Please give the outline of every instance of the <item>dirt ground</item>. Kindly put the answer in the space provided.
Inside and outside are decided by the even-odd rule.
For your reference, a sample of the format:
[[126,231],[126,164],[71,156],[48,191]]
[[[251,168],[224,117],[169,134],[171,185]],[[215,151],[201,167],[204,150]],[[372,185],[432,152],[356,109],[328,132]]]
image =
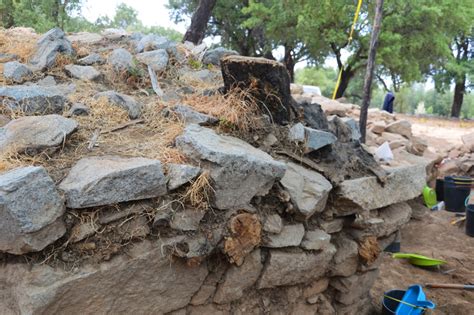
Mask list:
[[[371,291],[374,303],[380,310],[383,292],[394,289],[405,289],[413,284],[437,283],[474,284],[474,237],[470,237],[465,234],[465,225],[451,225],[450,221],[455,217],[454,213],[443,211],[428,212],[422,220],[411,220],[402,230],[401,252],[414,253],[445,260],[449,263],[440,268],[434,269],[424,269],[413,266],[405,260],[393,259],[389,253],[385,253],[378,278]],[[441,152],[446,151],[450,147],[462,144],[461,136],[474,130],[474,121],[460,121],[444,119],[431,119],[400,115],[396,114],[398,118],[402,117],[411,121],[413,134],[422,137],[427,140],[429,145]],[[427,298],[436,304],[436,309],[426,314],[456,314],[469,315],[474,314],[474,291],[438,289],[432,289],[424,288]]]
[[[378,278],[371,291],[373,299],[380,307],[383,292],[393,289],[404,289],[413,284],[437,283],[474,284],[474,237],[467,236],[464,231],[464,225],[460,226],[450,224],[451,219],[455,217],[454,213],[444,211],[430,212],[421,220],[411,220],[402,230],[401,252],[415,253],[435,258],[446,260],[447,264],[438,269],[424,269],[413,266],[405,260],[393,259],[389,253],[385,253]],[[424,288],[427,298],[436,304],[436,309],[427,314],[460,314],[465,315],[474,314],[474,291],[438,289],[432,289]]]

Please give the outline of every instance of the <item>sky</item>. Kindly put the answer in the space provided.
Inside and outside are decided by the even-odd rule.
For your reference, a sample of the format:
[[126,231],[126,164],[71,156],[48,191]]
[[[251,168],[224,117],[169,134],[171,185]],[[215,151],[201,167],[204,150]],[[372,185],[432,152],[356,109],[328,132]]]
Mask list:
[[88,0],[83,7],[82,14],[85,18],[92,22],[93,22],[100,16],[108,15],[109,17],[113,17],[116,8],[120,3],[124,3],[129,6],[133,7],[138,13],[138,17],[145,26],[161,26],[173,28],[183,33],[186,31],[187,25],[184,23],[176,25],[169,19],[169,12],[165,6],[168,2],[168,0],[102,0],[96,1],[92,0]]

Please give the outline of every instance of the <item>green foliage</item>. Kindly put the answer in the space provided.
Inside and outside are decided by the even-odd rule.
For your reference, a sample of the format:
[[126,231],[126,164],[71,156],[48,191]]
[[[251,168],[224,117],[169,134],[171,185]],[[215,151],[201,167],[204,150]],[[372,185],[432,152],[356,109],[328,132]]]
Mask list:
[[321,90],[322,95],[327,97],[331,97],[334,84],[336,80],[337,74],[335,70],[331,68],[326,68],[309,67],[305,68],[296,70],[296,78],[295,82],[299,84],[308,85],[318,86]]
[[188,60],[188,64],[192,69],[197,70],[202,68],[202,63],[198,60],[193,59],[195,58],[189,58]]

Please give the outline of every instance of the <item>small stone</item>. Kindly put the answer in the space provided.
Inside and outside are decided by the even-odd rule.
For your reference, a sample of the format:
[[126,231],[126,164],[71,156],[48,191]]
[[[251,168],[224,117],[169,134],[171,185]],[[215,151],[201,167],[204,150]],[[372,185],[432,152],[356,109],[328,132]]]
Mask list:
[[189,124],[210,125],[214,125],[220,121],[216,118],[196,111],[187,105],[180,104],[173,107],[171,110],[179,116],[179,118],[183,120],[185,124]]
[[288,136],[290,141],[301,142],[303,142],[305,139],[305,129],[303,124],[299,123],[296,124],[290,128],[289,132],[289,136]]
[[117,229],[118,234],[124,239],[128,240],[135,239],[142,239],[146,237],[150,233],[150,229],[148,225],[148,219],[144,216],[138,216],[124,223],[119,225]]
[[68,113],[68,116],[85,116],[89,115],[90,111],[90,108],[86,105],[82,103],[74,103]]
[[348,104],[344,104],[334,100],[321,96],[319,96],[315,95],[314,97],[313,95],[311,102],[314,103],[321,105],[322,108],[326,115],[336,115],[340,117],[344,117],[348,115],[347,114],[352,108],[352,106]]
[[308,298],[315,296],[325,291],[328,287],[329,283],[329,279],[327,278],[321,278],[310,283],[309,286],[305,287],[303,291],[303,297]]
[[327,221],[320,219],[319,218],[318,223],[321,229],[325,231],[326,233],[331,234],[339,232],[343,229],[344,223],[344,219],[340,218],[336,218],[329,221]]
[[100,72],[95,69],[94,67],[90,66],[70,65],[66,65],[64,68],[65,70],[71,77],[82,80],[89,80],[91,81],[96,80],[101,76]]
[[11,120],[7,117],[4,115],[0,115],[0,128],[4,126],[10,122]]
[[91,54],[78,60],[78,63],[82,65],[89,66],[95,64],[101,64],[105,63],[105,60],[97,53],[93,53]]
[[120,72],[130,70],[133,66],[133,58],[131,54],[126,50],[122,48],[118,48],[114,50],[113,50],[109,57],[108,58],[108,63],[111,64],[116,72]]
[[201,168],[189,165],[175,164],[167,164],[168,171],[167,176],[169,178],[168,183],[168,190],[173,190],[178,188],[194,179],[201,173]]
[[320,250],[325,248],[326,247],[330,244],[331,236],[327,233],[321,230],[314,230],[312,231],[306,231],[306,232],[303,239],[301,243],[301,247],[304,249],[309,250]]
[[378,269],[358,275],[353,275],[349,277],[335,277],[331,279],[330,286],[336,290],[336,294],[335,297],[337,301],[345,305],[352,305],[358,301],[361,297],[368,293],[379,273]]
[[101,92],[94,95],[94,98],[97,99],[104,97],[112,104],[120,107],[127,110],[128,114],[131,119],[136,119],[141,115],[142,105],[136,101],[131,96],[119,93],[112,90]]
[[361,135],[358,122],[355,119],[347,117],[344,117],[340,119],[350,128],[351,132],[351,139],[354,141],[359,141],[361,137]]
[[283,225],[281,217],[277,214],[274,214],[267,216],[264,223],[263,230],[269,233],[272,233],[277,234],[281,232],[283,228]]
[[31,166],[14,169],[0,175],[0,251],[18,255],[41,250],[64,235],[66,231],[62,218],[65,210],[63,200],[56,190],[54,182],[49,176],[44,168]]
[[108,29],[104,29],[101,33],[106,39],[113,40],[119,40],[125,38],[129,36],[128,32],[122,29],[112,28],[106,28]]
[[33,73],[27,66],[16,61],[12,61],[4,64],[3,73],[3,75],[5,79],[16,83],[20,83],[24,81],[31,76],[32,76]]
[[386,125],[384,121],[377,121],[373,123],[372,124],[371,131],[376,134],[382,134],[385,130]]
[[278,140],[274,134],[270,133],[265,137],[263,141],[263,145],[267,147],[271,147],[278,143]]
[[183,231],[195,231],[199,229],[200,222],[204,216],[206,212],[195,209],[186,209],[186,210],[174,213],[169,226],[173,229]]
[[13,148],[18,152],[27,151],[33,154],[44,149],[58,146],[64,143],[66,138],[77,129],[78,125],[76,121],[57,115],[48,115],[44,116],[25,116],[11,121],[6,125],[0,129],[0,152],[9,148]]
[[57,84],[54,77],[52,76],[46,76],[46,77],[38,81],[37,84],[39,86],[55,86]]
[[161,36],[153,34],[149,34],[144,36],[138,41],[138,42],[135,49],[136,53],[141,53],[144,51],[151,51],[161,49],[166,49],[173,45],[172,44],[168,38]]
[[273,248],[278,248],[296,246],[300,245],[305,233],[305,230],[303,224],[295,224],[293,225],[284,225],[280,233],[278,234],[268,234],[267,239],[262,246]]
[[98,220],[100,224],[107,224],[127,217],[133,214],[141,214],[147,210],[154,210],[148,205],[147,207],[146,203],[136,202],[124,208],[117,209],[115,206],[107,211],[101,211],[99,214],[99,218]]
[[357,270],[359,260],[358,249],[358,244],[352,240],[342,235],[338,235],[335,239],[335,244],[337,248],[337,251],[334,257],[333,263],[331,266],[331,276],[340,276],[347,277],[353,275]]
[[307,301],[307,303],[311,304],[315,304],[319,301],[319,297],[318,295],[314,295],[316,296],[308,297],[306,301]]
[[89,157],[79,160],[72,168],[67,176],[58,187],[65,193],[68,207],[73,208],[84,208],[111,204],[120,202],[153,198],[166,194],[166,179],[163,173],[160,161],[142,158],[123,158],[116,156],[104,156],[100,157]]
[[168,63],[169,57],[167,52],[163,49],[158,49],[160,50],[156,50],[144,52],[136,55],[137,60],[145,64],[150,66],[154,71],[159,72],[164,71],[166,68]]
[[325,131],[317,130],[311,128],[305,127],[305,136],[306,140],[305,142],[306,152],[309,153],[317,150],[331,144],[335,143],[337,140],[336,136],[331,133]]
[[70,242],[75,243],[81,241],[94,234],[95,234],[98,229],[98,227],[94,222],[90,221],[88,222],[80,223],[76,225],[72,228],[71,232],[69,239]]
[[85,44],[96,44],[102,41],[103,37],[100,34],[87,32],[80,32],[67,36],[68,40],[74,43]]
[[461,137],[462,141],[465,146],[470,152],[474,152],[474,132],[473,132],[466,134]]

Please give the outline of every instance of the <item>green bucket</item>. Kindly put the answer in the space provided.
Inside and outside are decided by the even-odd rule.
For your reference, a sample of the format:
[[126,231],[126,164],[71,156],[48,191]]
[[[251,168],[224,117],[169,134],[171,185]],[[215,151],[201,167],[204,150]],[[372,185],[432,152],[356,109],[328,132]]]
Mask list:
[[424,201],[427,207],[431,209],[431,208],[437,204],[437,199],[435,190],[429,187],[430,186],[425,186],[423,190],[423,195]]

